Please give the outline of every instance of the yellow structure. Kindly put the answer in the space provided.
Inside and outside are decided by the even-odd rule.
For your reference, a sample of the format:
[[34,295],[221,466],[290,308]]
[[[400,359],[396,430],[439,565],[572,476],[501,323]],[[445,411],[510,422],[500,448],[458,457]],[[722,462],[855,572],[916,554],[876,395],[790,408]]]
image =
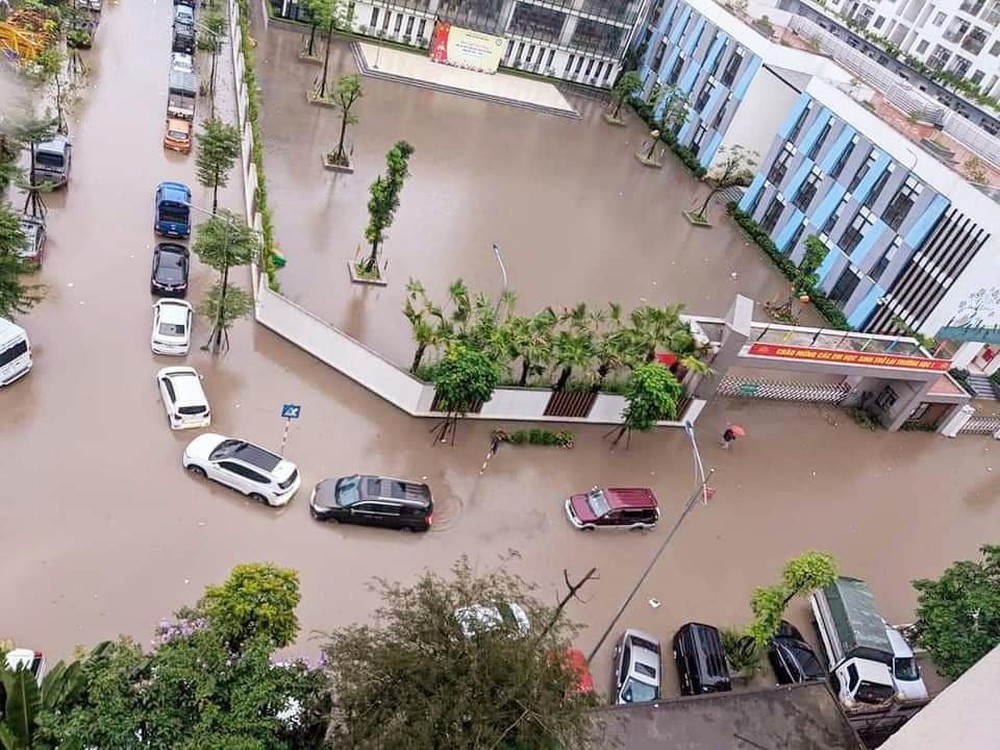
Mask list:
[[7,57],[14,56],[17,62],[28,62],[34,59],[44,47],[43,41],[39,35],[24,30],[5,22],[0,22],[0,53]]

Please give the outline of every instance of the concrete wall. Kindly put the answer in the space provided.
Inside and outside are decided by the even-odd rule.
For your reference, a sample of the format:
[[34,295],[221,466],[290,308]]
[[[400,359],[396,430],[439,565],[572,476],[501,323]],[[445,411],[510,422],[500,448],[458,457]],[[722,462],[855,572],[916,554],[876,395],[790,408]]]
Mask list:
[[799,95],[796,90],[778,77],[768,67],[759,71],[753,79],[723,139],[722,146],[741,145],[760,154],[760,162],[763,162],[772,146],[775,134]]

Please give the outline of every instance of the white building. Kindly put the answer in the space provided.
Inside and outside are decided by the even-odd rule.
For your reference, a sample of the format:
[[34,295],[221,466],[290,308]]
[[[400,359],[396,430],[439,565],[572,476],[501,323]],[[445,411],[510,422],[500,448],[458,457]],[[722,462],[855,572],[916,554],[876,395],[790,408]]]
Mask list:
[[1000,0],[828,0],[825,9],[827,13],[839,14],[859,24],[870,33],[874,33],[935,70],[949,72],[976,85],[984,95],[1000,97],[1000,34],[997,27],[1000,22]]

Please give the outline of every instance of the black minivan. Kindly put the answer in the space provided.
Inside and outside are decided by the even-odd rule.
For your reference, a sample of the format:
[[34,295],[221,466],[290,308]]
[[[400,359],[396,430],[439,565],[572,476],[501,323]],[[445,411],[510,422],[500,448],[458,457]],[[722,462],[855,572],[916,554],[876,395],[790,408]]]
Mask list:
[[334,479],[326,479],[318,483],[314,489],[310,501],[310,514],[318,520],[323,520],[400,529],[406,531],[428,531],[432,523],[433,504],[430,488],[426,484],[393,478],[358,474]]
[[726,692],[732,689],[731,680],[719,631],[715,627],[699,623],[689,623],[682,626],[675,635],[673,641],[673,652],[678,672],[682,695],[689,696],[715,692]]

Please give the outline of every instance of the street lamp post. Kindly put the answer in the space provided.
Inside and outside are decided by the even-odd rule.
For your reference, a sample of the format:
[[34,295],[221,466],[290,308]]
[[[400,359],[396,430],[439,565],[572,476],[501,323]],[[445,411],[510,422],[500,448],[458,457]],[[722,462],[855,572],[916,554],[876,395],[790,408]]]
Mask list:
[[494,318],[498,317],[502,300],[508,289],[508,279],[507,274],[500,250],[497,244],[493,243],[492,248],[497,261],[499,265],[502,276],[502,285],[501,294],[498,298],[494,310]]
[[708,473],[691,494],[681,514],[653,556],[651,560],[599,639],[587,658],[588,664],[592,661],[636,595],[686,518],[696,505],[699,498],[705,496],[707,492],[707,483],[714,473],[714,469],[710,469]]

